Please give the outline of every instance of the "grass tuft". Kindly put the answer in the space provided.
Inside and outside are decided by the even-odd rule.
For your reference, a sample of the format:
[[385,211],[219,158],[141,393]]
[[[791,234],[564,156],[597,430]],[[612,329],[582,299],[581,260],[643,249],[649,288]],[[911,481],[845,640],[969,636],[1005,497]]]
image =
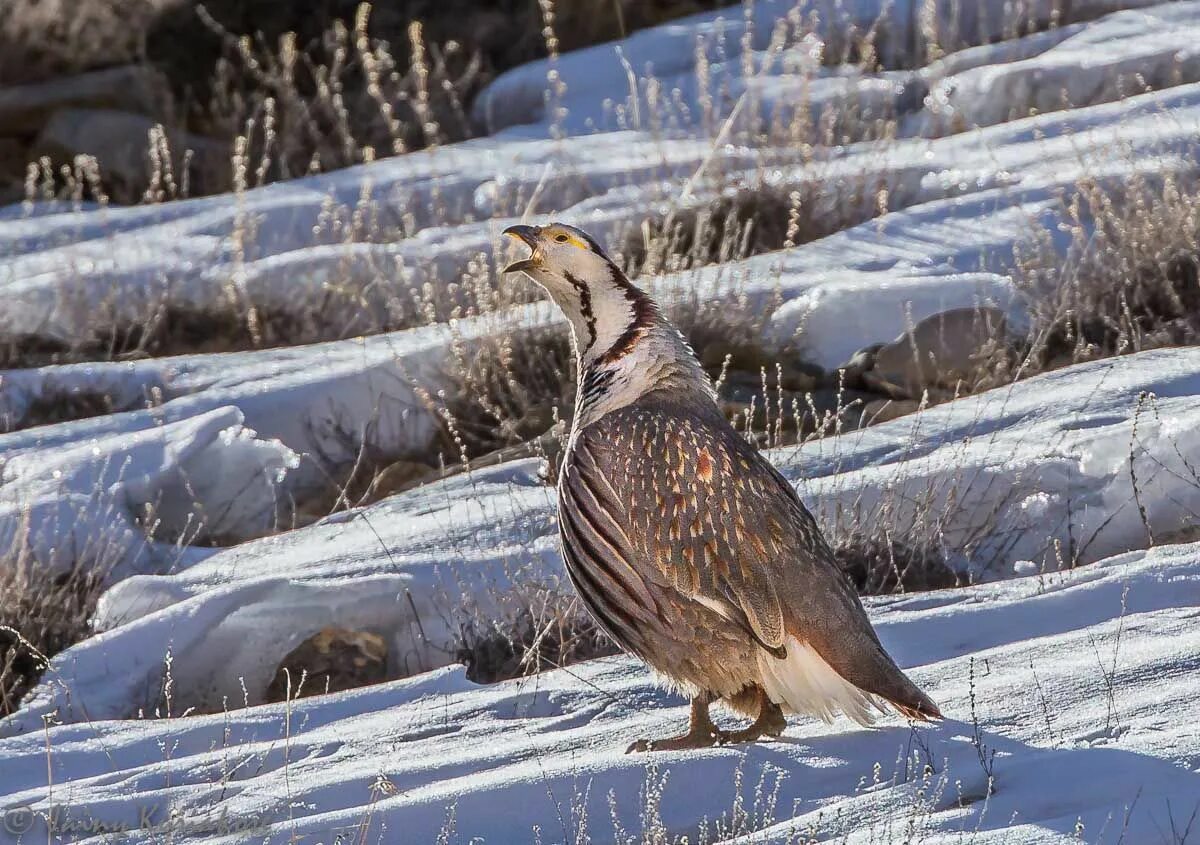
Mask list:
[[461,645],[456,652],[456,660],[465,665],[467,678],[478,683],[492,683],[522,677],[592,659],[621,653],[619,649],[595,624],[574,598],[549,591],[541,592],[507,619],[472,620],[461,626]]
[[103,580],[97,573],[77,570],[57,575],[21,560],[0,563],[0,716],[15,712],[24,696],[39,680],[47,667],[46,660],[92,634],[90,620],[103,586]]

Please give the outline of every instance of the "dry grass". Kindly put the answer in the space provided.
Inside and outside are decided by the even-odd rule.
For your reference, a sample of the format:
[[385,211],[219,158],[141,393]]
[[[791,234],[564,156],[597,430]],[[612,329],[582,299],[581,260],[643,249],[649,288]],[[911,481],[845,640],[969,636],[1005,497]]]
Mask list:
[[450,462],[478,457],[498,449],[533,440],[548,432],[559,419],[570,419],[574,401],[575,364],[566,327],[541,329],[488,339],[477,345],[454,347],[446,378],[449,387],[438,399],[438,411],[445,423]]
[[648,218],[628,235],[618,250],[631,277],[683,272],[700,267],[731,262],[756,255],[802,245],[866,221],[887,211],[885,188],[861,182],[845,186],[839,192],[836,209],[832,214],[820,195],[828,189],[820,179],[812,178],[798,184],[776,184],[761,182],[752,186],[730,186],[716,198],[703,205],[681,204],[670,209],[664,216]]
[[1043,233],[1017,254],[1017,282],[1024,292],[1032,322],[1027,353],[1017,366],[1021,376],[1070,364],[1168,346],[1195,345],[1200,339],[1200,193],[1193,179],[1168,175],[1160,177],[1133,176],[1117,187],[1084,180],[1067,209],[1070,241],[1065,257],[1050,241],[1051,233]]
[[96,335],[68,344],[28,343],[14,342],[0,348],[0,368],[14,369],[94,361],[133,360],[154,357],[215,352],[236,352],[259,348],[297,345],[323,339],[328,327],[315,325],[316,312],[303,315],[277,314],[257,308],[254,330],[250,326],[245,310],[231,308],[219,311],[176,307],[165,300],[146,307],[144,316],[136,321],[121,320],[115,327],[98,314]]
[[[381,0],[373,5],[354,0],[331,0],[316,7],[283,0],[263,0],[250,4],[235,0],[11,0],[0,17],[0,82],[10,84],[41,81],[93,69],[143,62],[163,71],[175,98],[165,109],[169,125],[198,135],[231,141],[242,136],[257,166],[257,183],[329,170],[474,135],[467,113],[471,98],[501,71],[546,54],[548,41],[542,27],[550,20],[559,49],[574,49],[618,37],[630,31],[722,4],[697,0],[563,0],[545,4],[523,0],[482,3],[473,0]],[[134,202],[141,186],[124,186],[105,173],[100,190],[88,185],[85,195]],[[191,180],[191,192],[227,191],[230,174],[199,171]]]
[[454,658],[465,666],[468,679],[480,683],[493,683],[534,674],[596,658],[620,653],[619,648],[600,630],[587,612],[580,607],[576,598],[556,591],[534,591],[525,605],[517,609],[510,617],[501,619],[473,619],[461,625],[461,643]]
[[58,576],[20,558],[0,564],[0,717],[15,712],[22,698],[37,682],[46,668],[46,660],[92,634],[90,620],[103,586],[103,580],[97,572],[75,570]]
[[57,390],[51,389],[43,390],[28,406],[19,420],[0,417],[0,434],[27,428],[107,415],[117,411],[111,396],[100,391],[79,391]]

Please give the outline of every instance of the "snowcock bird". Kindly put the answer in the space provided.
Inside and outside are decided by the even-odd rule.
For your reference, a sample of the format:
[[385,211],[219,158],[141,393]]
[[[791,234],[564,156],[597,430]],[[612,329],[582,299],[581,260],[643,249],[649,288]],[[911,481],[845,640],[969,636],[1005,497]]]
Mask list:
[[[634,742],[629,751],[695,748],[781,735],[787,713],[803,713],[830,720],[839,712],[867,725],[874,709],[892,708],[913,720],[941,719],[937,705],[910,681],[883,649],[855,592],[792,486],[721,414],[711,382],[685,341],[648,295],[633,285],[591,237],[570,225],[511,226],[503,232],[530,247],[530,255],[507,266],[505,272],[523,272],[543,287],[569,320],[579,375],[573,425],[558,482],[559,527],[566,568],[576,591],[601,628],[624,649],[635,654],[692,699],[689,731],[675,738]],[[719,700],[754,719],[742,730],[722,731],[710,718],[709,705]]]

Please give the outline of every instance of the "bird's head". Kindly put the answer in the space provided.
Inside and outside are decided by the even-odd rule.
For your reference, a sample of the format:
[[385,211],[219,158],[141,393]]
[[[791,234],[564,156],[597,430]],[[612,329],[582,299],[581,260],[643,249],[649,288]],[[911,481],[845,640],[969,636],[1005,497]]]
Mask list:
[[520,241],[530,249],[529,256],[510,263],[503,272],[523,272],[546,290],[571,322],[580,358],[588,360],[620,351],[620,343],[651,327],[659,318],[657,309],[647,295],[631,284],[625,275],[590,236],[575,227],[559,223],[544,226],[516,225],[504,229],[504,234]]
[[572,278],[588,283],[606,280],[616,268],[597,243],[583,231],[565,224],[555,223],[545,226],[513,225],[504,230],[504,234],[522,242],[531,249],[530,257],[512,262],[503,272],[524,272],[554,296],[556,287],[575,291],[579,285]]

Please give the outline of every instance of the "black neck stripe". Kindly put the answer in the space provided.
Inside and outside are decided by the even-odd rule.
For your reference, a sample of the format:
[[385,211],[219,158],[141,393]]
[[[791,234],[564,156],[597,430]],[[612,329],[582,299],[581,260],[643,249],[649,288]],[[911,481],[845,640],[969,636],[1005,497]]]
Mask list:
[[592,347],[597,339],[596,328],[596,322],[590,289],[582,280],[567,272],[565,276],[567,280],[576,290],[579,296],[581,313],[584,318],[589,337],[579,351],[581,355]]

